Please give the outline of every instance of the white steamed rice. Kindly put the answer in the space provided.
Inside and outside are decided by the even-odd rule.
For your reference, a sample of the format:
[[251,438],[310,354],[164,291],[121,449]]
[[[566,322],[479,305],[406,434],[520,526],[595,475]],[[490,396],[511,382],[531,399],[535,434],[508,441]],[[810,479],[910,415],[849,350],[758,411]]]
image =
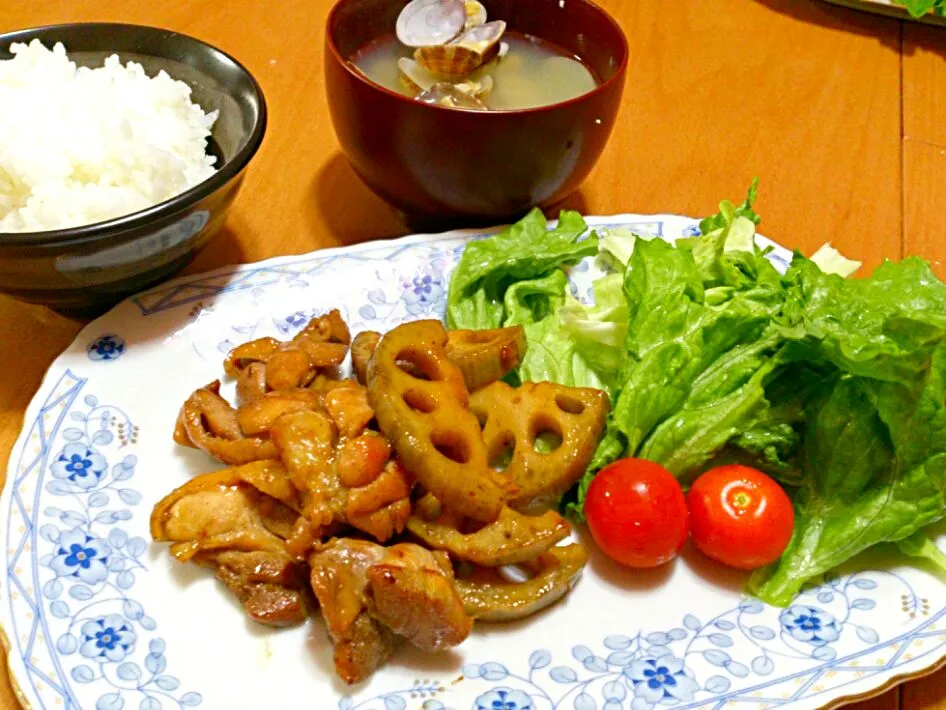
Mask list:
[[30,44],[11,44],[12,60],[0,61],[0,233],[44,231],[93,223],[138,211],[185,191],[215,173],[214,158],[206,154],[207,141],[218,112],[205,113],[190,98],[190,87],[162,72],[150,79],[139,64],[131,61],[123,67],[116,54],[108,58],[101,69],[76,68],[61,43],[50,50],[34,39]]

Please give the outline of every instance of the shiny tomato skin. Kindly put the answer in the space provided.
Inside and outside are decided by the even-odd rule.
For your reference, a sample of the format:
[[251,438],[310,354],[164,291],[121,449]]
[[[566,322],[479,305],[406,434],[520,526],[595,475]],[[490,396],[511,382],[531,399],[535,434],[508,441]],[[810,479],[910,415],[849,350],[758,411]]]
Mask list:
[[695,480],[686,498],[690,514],[691,534],[695,545],[710,558],[732,567],[749,570],[764,566],[778,559],[789,543],[794,529],[794,510],[791,500],[782,488],[769,476],[753,468],[740,465],[726,465],[709,470]]
[[676,478],[662,466],[646,460],[628,458],[619,460],[602,469],[593,480],[586,494],[584,511],[592,537],[607,556],[628,567],[641,568],[656,567],[673,559],[686,543],[689,527],[685,496]]

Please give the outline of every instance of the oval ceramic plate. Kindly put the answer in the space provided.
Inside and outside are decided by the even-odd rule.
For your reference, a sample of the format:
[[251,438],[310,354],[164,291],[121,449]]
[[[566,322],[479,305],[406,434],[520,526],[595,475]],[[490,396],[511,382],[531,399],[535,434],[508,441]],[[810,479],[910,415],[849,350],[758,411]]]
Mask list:
[[918,18],[911,16],[905,7],[893,0],[827,0],[827,2],[877,14],[885,15],[899,19],[920,22],[937,25],[946,25],[946,17],[931,11]]
[[[165,545],[151,545],[147,523],[153,503],[194,474],[216,467],[204,454],[172,444],[175,414],[190,391],[221,376],[223,355],[235,344],[260,336],[291,337],[314,315],[337,306],[355,331],[366,328],[384,331],[405,320],[443,315],[448,275],[473,233],[454,232],[295,256],[181,279],[129,300],[83,330],[73,345],[53,364],[31,406],[10,462],[3,497],[3,588],[2,611],[11,675],[25,704],[34,709],[295,708],[358,710],[497,710],[713,708],[816,708],[866,694],[937,665],[946,657],[946,596],[941,581],[920,571],[861,560],[874,571],[845,571],[800,595],[789,609],[774,609],[742,595],[743,575],[716,567],[693,553],[654,573],[619,571],[594,552],[582,580],[564,601],[529,620],[505,626],[481,624],[459,649],[432,656],[404,648],[366,684],[350,691],[334,675],[330,642],[320,618],[288,630],[270,630],[246,621],[241,609],[208,571],[171,561]],[[674,216],[624,216],[588,220],[594,226],[622,224],[666,238],[697,233],[695,221]],[[594,266],[586,262],[572,270],[572,292],[587,299]],[[770,257],[784,267],[790,254],[778,247]]]

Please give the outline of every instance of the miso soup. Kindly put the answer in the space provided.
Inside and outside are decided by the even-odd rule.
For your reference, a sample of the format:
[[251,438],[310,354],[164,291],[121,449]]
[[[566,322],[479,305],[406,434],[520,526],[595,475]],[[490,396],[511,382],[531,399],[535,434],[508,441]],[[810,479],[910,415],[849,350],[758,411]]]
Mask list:
[[[478,97],[488,110],[507,110],[526,109],[558,103],[584,94],[594,89],[599,82],[585,64],[551,44],[526,35],[507,31],[503,37],[505,51],[463,79],[453,81],[464,87],[470,82],[482,84],[485,76],[493,83],[486,94]],[[400,76],[399,60],[413,57],[414,50],[400,43],[394,36],[370,44],[358,51],[350,60],[367,78],[384,87],[410,97],[416,94]],[[431,74],[431,82],[443,79]]]

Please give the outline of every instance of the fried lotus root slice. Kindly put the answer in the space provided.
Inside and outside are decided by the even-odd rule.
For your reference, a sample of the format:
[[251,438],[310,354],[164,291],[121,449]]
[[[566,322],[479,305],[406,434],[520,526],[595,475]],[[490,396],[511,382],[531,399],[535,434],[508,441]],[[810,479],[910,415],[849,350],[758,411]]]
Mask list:
[[449,332],[446,348],[447,358],[461,370],[467,388],[472,392],[500,379],[520,363],[526,349],[525,331],[521,325],[512,327],[486,330],[454,330]]
[[192,447],[200,449],[224,463],[238,465],[257,460],[276,457],[276,450],[269,440],[258,437],[247,438],[242,436],[236,413],[228,403],[219,396],[219,380],[197,390],[184,402],[175,431],[175,441],[184,434]]
[[218,553],[198,553],[193,560],[199,565],[215,568],[217,578],[228,586],[242,604],[247,615],[253,620],[266,625],[280,627],[301,623],[308,615],[304,591],[306,582],[305,566],[293,559],[287,553],[223,551]]
[[[599,390],[588,388],[574,388],[547,382],[536,383],[528,382],[515,389],[502,382],[496,382],[471,395],[470,408],[484,425],[483,434],[490,461],[495,461],[512,452],[504,472],[521,490],[508,504],[520,508],[552,502],[566,492],[584,473],[593,455],[604,429],[609,403],[607,395]],[[536,450],[536,439],[551,433],[560,444],[547,454]]]
[[231,469],[199,475],[173,491],[154,506],[150,520],[150,533],[156,542],[172,542],[170,553],[181,562],[187,562],[200,552],[231,550],[285,553],[284,539],[289,533],[297,516],[296,512],[277,500],[255,489]]
[[364,385],[367,384],[367,371],[369,362],[381,338],[381,334],[373,331],[364,331],[357,334],[354,339],[351,346],[352,366],[358,382]]
[[304,389],[292,389],[269,392],[242,406],[236,411],[236,418],[240,429],[245,436],[253,436],[267,433],[277,419],[288,413],[306,410],[317,411],[324,408],[324,397],[321,393]]
[[[480,522],[491,522],[499,516],[506,499],[517,494],[518,489],[510,480],[490,468],[477,419],[467,408],[468,393],[459,369],[447,359],[445,349],[447,335],[440,321],[427,320],[406,323],[387,333],[381,340],[368,367],[368,396],[380,429],[391,442],[398,457],[423,487],[449,508]],[[409,374],[398,363],[420,370],[425,379]]]
[[481,566],[490,567],[514,564],[531,560],[553,547],[568,536],[570,529],[568,522],[556,512],[550,510],[539,516],[528,516],[509,508],[504,508],[498,519],[469,534],[462,533],[451,521],[442,519],[429,521],[416,514],[407,521],[407,529],[429,547],[447,552],[455,559],[468,561]]
[[477,568],[468,576],[458,577],[455,582],[456,589],[463,600],[466,613],[474,619],[493,622],[508,622],[529,616],[549,606],[563,597],[575,586],[587,561],[587,554],[579,544],[553,548],[526,566],[535,575],[525,582],[508,582],[493,568]]

